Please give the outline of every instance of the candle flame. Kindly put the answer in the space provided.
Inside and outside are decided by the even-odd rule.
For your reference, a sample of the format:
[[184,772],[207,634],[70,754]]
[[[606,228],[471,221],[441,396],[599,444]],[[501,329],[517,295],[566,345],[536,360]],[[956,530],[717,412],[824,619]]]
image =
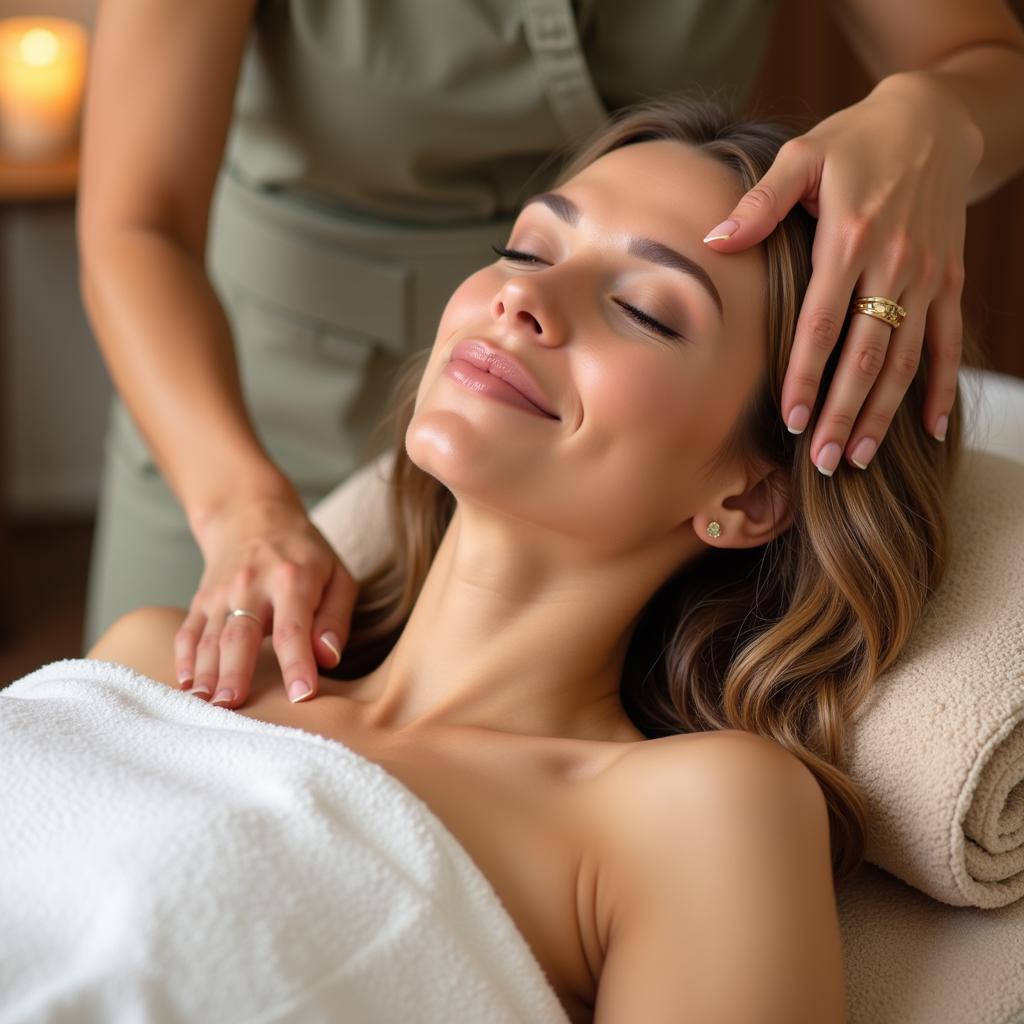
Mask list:
[[60,43],[57,35],[48,29],[36,28],[28,31],[24,34],[19,42],[19,52],[22,60],[30,66],[41,67],[52,63],[56,60],[60,47]]

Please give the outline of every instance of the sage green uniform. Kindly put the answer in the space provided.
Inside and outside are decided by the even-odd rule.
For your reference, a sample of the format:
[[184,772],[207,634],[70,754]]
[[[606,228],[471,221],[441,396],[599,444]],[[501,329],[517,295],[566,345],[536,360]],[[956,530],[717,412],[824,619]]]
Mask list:
[[[773,13],[770,0],[268,0],[257,7],[237,90],[232,125],[211,211],[207,270],[230,320],[246,401],[261,441],[310,507],[391,441],[382,431],[371,446],[371,431],[385,414],[396,371],[411,352],[433,344],[438,318],[455,285],[494,258],[490,244],[503,244],[522,199],[548,186],[566,149],[599,126],[610,109],[698,84],[741,102],[759,66]],[[204,566],[183,511],[118,396],[112,398],[88,590],[86,648],[122,613],[145,604],[190,605]]]

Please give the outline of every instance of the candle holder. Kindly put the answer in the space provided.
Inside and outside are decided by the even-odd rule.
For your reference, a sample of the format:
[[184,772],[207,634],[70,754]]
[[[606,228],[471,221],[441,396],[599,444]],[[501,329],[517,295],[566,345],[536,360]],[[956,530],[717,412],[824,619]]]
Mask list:
[[82,25],[66,19],[51,17],[18,17],[0,20],[0,156],[16,163],[45,163],[67,157],[77,149],[85,84],[88,33]]

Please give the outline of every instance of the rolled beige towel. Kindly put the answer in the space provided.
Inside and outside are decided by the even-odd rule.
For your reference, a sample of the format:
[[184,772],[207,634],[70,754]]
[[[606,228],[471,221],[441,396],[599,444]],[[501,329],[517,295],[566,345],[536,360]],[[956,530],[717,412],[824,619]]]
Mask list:
[[[968,452],[951,493],[953,548],[948,571],[898,662],[877,681],[875,691],[854,719],[842,765],[865,790],[870,814],[866,859],[948,905],[1003,907],[1024,895],[1024,465],[990,452]],[[385,488],[394,455],[388,453],[356,472],[312,511],[311,518],[356,576],[366,572],[387,552],[391,539]]]
[[947,572],[898,662],[876,681],[875,691],[855,716],[842,765],[867,793],[870,815],[866,859],[936,899],[952,905],[991,908],[1006,906],[1024,895],[1024,464],[989,451],[965,452],[963,467],[951,490],[952,552]]

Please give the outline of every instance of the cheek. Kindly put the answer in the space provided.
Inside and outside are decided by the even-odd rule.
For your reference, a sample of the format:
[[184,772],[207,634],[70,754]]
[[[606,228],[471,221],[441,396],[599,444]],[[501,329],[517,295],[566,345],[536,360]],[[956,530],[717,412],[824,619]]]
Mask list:
[[473,274],[462,282],[452,293],[440,317],[431,355],[424,372],[415,404],[418,408],[426,382],[434,377],[447,357],[453,335],[470,327],[486,325],[490,316],[491,301],[500,285],[495,268],[488,266]]
[[600,356],[582,360],[577,370],[583,413],[583,425],[589,441],[611,451],[629,451],[634,458],[644,451],[650,459],[663,461],[666,456],[693,446],[715,397],[699,353],[659,349],[656,342],[637,341],[636,347],[602,352]]
[[441,344],[455,332],[464,327],[484,324],[489,320],[491,303],[501,284],[497,267],[487,266],[466,278],[452,293],[441,315],[434,346]]

